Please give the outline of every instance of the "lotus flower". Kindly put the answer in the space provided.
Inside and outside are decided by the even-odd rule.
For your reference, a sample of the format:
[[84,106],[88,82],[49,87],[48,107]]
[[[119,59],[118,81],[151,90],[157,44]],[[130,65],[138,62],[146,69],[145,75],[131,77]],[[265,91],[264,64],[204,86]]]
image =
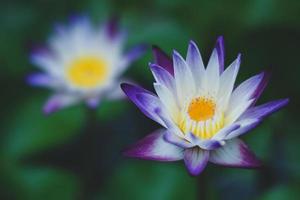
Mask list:
[[31,62],[38,67],[44,72],[31,74],[28,78],[28,82],[32,85],[36,86],[40,86],[52,89],[54,93],[45,104],[44,108],[44,112],[48,114],[59,109],[81,102],[86,102],[88,106],[95,108],[102,99],[115,99],[124,96],[123,93],[119,87],[121,75],[133,61],[141,55],[144,50],[144,46],[140,45],[135,47],[125,54],[123,50],[126,37],[125,32],[118,27],[117,20],[113,19],[100,26],[93,26],[88,17],[73,17],[70,25],[66,26],[59,24],[57,25],[54,33],[48,43],[48,47],[36,49],[31,56]]
[[174,50],[172,60],[158,47],[153,48],[156,63],[150,63],[150,68],[155,79],[154,87],[156,94],[134,85],[124,83],[120,86],[126,94],[146,116],[160,124],[163,128],[147,136],[126,150],[124,154],[130,157],[161,161],[174,161],[183,160],[190,174],[195,175],[200,174],[209,162],[230,167],[251,168],[260,166],[260,162],[239,137],[257,126],[264,118],[287,104],[289,99],[277,100],[257,106],[254,105],[267,84],[268,73],[263,72],[248,79],[235,88],[234,84],[239,70],[241,59],[240,54],[224,71],[224,49],[223,38],[219,37],[206,67],[205,68],[198,47],[192,40],[189,44],[186,59]]

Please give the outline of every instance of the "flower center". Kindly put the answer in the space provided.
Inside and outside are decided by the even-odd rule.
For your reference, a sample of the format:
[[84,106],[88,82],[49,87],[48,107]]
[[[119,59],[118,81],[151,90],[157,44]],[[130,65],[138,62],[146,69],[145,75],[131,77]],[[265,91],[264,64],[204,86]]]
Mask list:
[[195,135],[201,139],[209,139],[213,137],[216,133],[224,127],[225,122],[224,117],[224,112],[218,111],[217,106],[213,98],[202,96],[193,99],[184,106],[182,111],[180,115],[177,120],[177,123],[180,129],[185,133],[191,132]]
[[104,82],[107,77],[108,73],[108,69],[106,61],[100,58],[96,57],[83,57],[78,59],[77,59],[72,62],[71,63],[67,72],[67,75],[71,83],[75,85],[76,86],[84,88],[89,88],[94,87]]
[[216,105],[214,101],[213,100],[208,98],[199,97],[194,99],[190,102],[190,103],[188,107],[188,113],[191,119],[198,122],[203,121],[205,121],[212,118],[214,116],[215,112]]

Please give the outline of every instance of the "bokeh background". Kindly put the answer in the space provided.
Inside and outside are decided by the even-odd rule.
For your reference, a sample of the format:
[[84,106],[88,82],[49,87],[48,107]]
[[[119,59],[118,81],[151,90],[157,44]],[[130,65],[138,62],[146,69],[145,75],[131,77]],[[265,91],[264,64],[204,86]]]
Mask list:
[[[300,147],[299,117],[300,87],[299,80],[300,68],[299,61],[300,49],[300,3],[296,0],[262,0],[220,1],[154,0],[150,1],[130,0],[125,1],[75,0],[70,1],[52,0],[1,0],[0,5],[0,82],[1,86],[0,123],[0,199],[45,200],[92,199],[123,200],[146,200],[243,199],[274,200],[297,199],[300,195]],[[224,35],[226,48],[226,65],[230,64],[240,51],[242,55],[242,65],[238,78],[239,82],[265,69],[272,70],[272,76],[269,84],[259,103],[290,96],[291,102],[286,108],[266,119],[264,123],[243,137],[256,154],[264,161],[264,167],[258,170],[230,169],[210,164],[198,178],[189,177],[182,162],[170,163],[162,163],[124,158],[120,153],[122,149],[159,127],[148,119],[129,101],[104,102],[95,112],[88,111],[83,105],[71,107],[47,117],[42,114],[41,107],[50,94],[48,90],[28,87],[25,82],[26,74],[38,70],[29,61],[28,56],[32,45],[44,43],[51,32],[54,23],[58,21],[67,22],[69,16],[78,13],[87,13],[96,22],[102,21],[112,15],[120,15],[122,24],[130,30],[128,47],[141,42],[159,45],[170,54],[173,48],[185,55],[189,39],[194,39],[202,50],[203,58],[207,61],[217,36]],[[134,63],[125,76],[152,90],[152,77],[147,64],[152,60],[150,48],[143,57]]]

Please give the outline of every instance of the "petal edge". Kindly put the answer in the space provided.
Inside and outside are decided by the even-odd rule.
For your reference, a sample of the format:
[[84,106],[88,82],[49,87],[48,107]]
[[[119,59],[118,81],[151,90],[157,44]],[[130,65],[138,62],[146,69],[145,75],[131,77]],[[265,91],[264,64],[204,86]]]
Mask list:
[[149,160],[166,161],[174,161],[181,160],[183,157],[183,149],[177,146],[167,142],[163,139],[163,136],[165,132],[164,130],[158,130],[153,133],[145,137],[129,148],[123,152],[123,155],[130,157],[144,159]]
[[184,161],[187,168],[190,174],[190,175],[195,176],[199,175],[205,168],[209,159],[209,151],[201,150],[201,149],[197,147],[193,147],[195,148],[186,149],[184,153]]
[[231,140],[227,141],[226,145],[223,147],[211,152],[210,156],[209,161],[215,164],[221,165],[229,167],[246,168],[255,168],[260,167],[261,163],[256,157],[249,149],[245,143],[241,140],[236,138]]

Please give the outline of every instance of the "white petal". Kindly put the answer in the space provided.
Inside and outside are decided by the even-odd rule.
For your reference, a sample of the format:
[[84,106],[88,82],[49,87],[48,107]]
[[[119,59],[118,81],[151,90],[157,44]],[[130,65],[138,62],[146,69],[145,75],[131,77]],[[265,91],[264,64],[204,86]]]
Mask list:
[[241,124],[235,123],[224,127],[214,135],[212,139],[219,140],[224,140],[228,134],[229,134],[237,130],[241,127]]
[[179,109],[177,105],[176,98],[170,91],[167,87],[158,83],[154,83],[154,87],[157,94],[164,105],[170,114],[174,121],[179,114]]
[[215,49],[214,49],[209,61],[208,64],[206,71],[204,82],[204,89],[212,95],[217,95],[219,87],[220,71],[218,56],[217,50]]
[[173,56],[174,70],[175,80],[177,91],[178,98],[181,104],[183,103],[185,98],[195,92],[195,86],[191,72],[186,63],[180,55],[180,54],[175,51],[174,50]]
[[253,99],[251,100],[249,100],[236,105],[237,106],[231,109],[232,110],[227,110],[225,114],[226,119],[225,119],[228,124],[232,123],[238,119],[252,104],[255,100]]
[[218,99],[222,99],[222,102],[220,102],[221,105],[224,110],[226,109],[228,102],[232,92],[237,75],[239,70],[240,64],[240,54],[235,61],[223,72],[220,78],[220,87],[218,95]]

